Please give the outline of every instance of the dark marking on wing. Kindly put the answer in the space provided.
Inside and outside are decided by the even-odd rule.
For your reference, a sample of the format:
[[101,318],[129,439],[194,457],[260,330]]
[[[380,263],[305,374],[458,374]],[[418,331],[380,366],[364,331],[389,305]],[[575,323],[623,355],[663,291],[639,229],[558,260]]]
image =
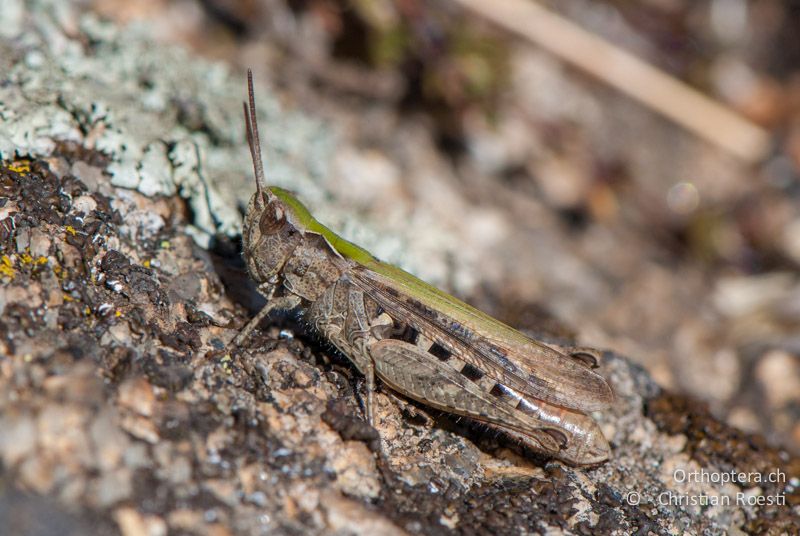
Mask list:
[[418,330],[413,327],[409,325],[406,325],[404,330],[401,332],[397,338],[398,339],[411,344],[416,344],[418,340],[419,334]]
[[434,342],[427,351],[442,361],[446,361],[452,356],[451,352],[446,349],[438,344]]
[[[417,313],[430,321],[437,322],[439,318],[439,313],[426,305],[418,301],[406,296],[403,300],[408,303],[413,309]],[[397,294],[396,297],[400,297]]]
[[395,289],[390,287],[386,287],[384,290],[385,292],[394,297],[399,297],[400,295],[400,293]]
[[503,385],[499,383],[495,383],[491,390],[490,389],[490,394],[496,397],[501,397],[506,396],[512,394],[508,388]]
[[481,370],[474,366],[468,363],[466,363],[460,372],[471,381],[476,381],[482,378],[484,374]]

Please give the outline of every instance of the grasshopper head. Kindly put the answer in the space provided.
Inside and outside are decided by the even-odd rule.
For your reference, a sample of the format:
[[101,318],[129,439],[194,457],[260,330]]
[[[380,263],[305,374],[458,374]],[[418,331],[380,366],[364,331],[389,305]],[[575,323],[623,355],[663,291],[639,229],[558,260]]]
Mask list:
[[252,73],[248,71],[249,108],[247,103],[243,103],[247,138],[253,162],[256,181],[256,191],[250,199],[243,226],[243,251],[248,270],[253,278],[259,283],[264,283],[278,275],[302,237],[293,218],[292,196],[283,190],[265,186],[264,174],[255,109]]
[[272,188],[259,188],[257,192],[251,197],[243,225],[243,251],[249,273],[258,283],[263,283],[279,273],[301,240],[302,234],[292,220],[292,207],[272,192]]

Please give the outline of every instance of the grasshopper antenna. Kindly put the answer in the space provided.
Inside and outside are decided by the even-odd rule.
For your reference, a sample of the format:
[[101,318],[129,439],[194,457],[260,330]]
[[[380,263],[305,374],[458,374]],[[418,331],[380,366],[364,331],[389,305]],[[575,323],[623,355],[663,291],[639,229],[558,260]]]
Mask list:
[[255,107],[255,102],[252,73],[251,69],[247,69],[247,74],[249,101],[249,108],[247,103],[243,102],[246,130],[246,135],[253,163],[259,202],[263,202],[263,196],[265,185],[264,171],[261,153],[261,149]]

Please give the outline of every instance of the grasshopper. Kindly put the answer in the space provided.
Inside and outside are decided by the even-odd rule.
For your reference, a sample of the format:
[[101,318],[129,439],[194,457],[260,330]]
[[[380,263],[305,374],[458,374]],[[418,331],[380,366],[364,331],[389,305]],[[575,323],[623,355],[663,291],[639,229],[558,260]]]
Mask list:
[[243,227],[243,254],[249,273],[268,302],[235,337],[233,345],[240,347],[260,321],[272,311],[301,308],[310,324],[353,363],[366,380],[366,418],[374,426],[373,396],[377,378],[394,391],[433,408],[474,419],[513,438],[529,448],[576,465],[595,464],[609,458],[609,445],[596,422],[585,413],[606,408],[614,401],[612,391],[605,379],[590,368],[597,365],[592,352],[580,349],[560,351],[527,336],[400,269],[380,261],[364,249],[340,237],[315,219],[292,193],[279,187],[266,185],[255,109],[252,73],[248,70],[248,102],[243,103],[247,139],[254,167],[256,191],[249,202]]

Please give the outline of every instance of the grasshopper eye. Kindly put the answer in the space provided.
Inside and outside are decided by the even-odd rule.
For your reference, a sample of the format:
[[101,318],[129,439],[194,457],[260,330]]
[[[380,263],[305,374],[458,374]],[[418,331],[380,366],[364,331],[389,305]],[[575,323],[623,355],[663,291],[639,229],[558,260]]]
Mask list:
[[276,201],[271,203],[267,204],[262,214],[259,224],[259,228],[263,234],[274,234],[281,228],[282,228],[285,222],[285,215],[284,210]]

